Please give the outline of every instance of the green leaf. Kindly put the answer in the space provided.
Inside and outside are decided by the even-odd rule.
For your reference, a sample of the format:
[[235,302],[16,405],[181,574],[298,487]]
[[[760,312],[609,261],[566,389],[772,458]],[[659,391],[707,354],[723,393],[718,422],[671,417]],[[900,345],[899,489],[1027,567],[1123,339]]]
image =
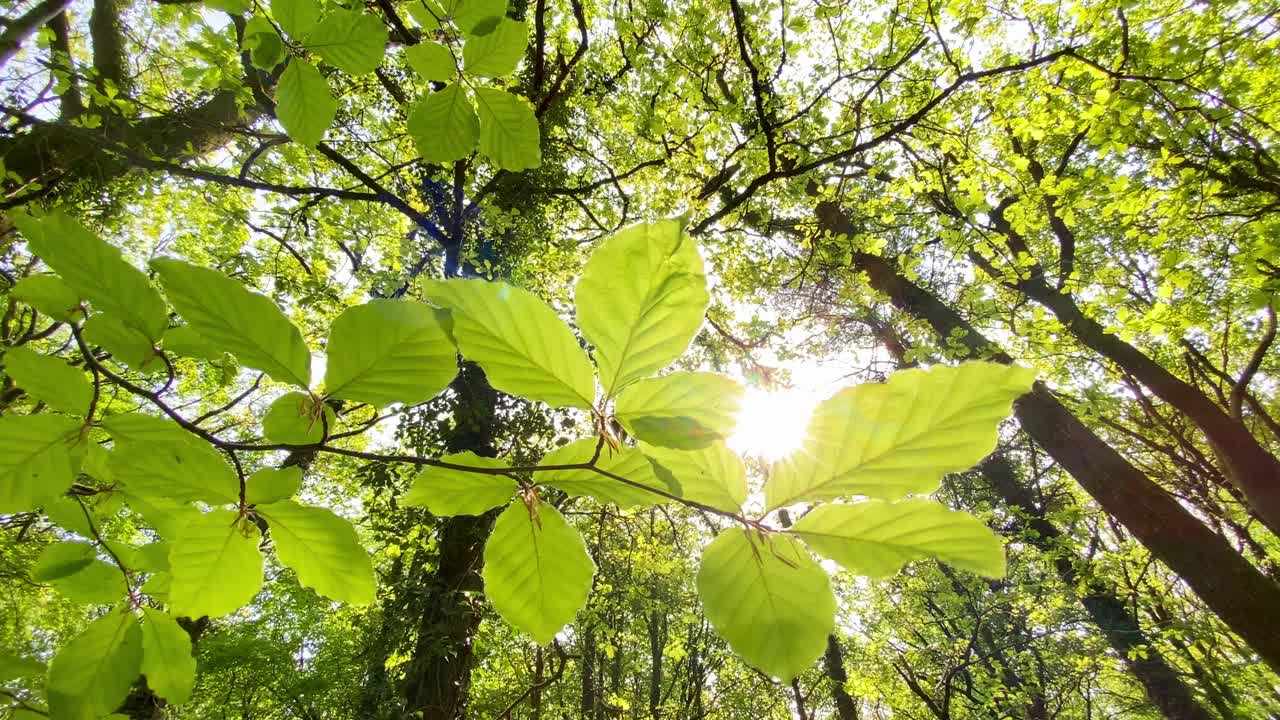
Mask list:
[[1012,401],[1029,390],[1036,373],[1024,368],[985,362],[968,362],[957,366],[899,371],[882,384],[866,384],[844,389],[815,408],[802,448],[775,465],[765,486],[767,508],[773,509],[801,501],[816,501],[858,495],[891,500],[910,494],[935,491],[944,473],[967,470],[996,447],[998,423],[1009,414]]
[[270,6],[272,14],[283,31],[296,41],[302,41],[314,29],[319,22],[321,14],[320,4],[315,0],[271,0]]
[[144,622],[141,627],[143,648],[141,671],[146,677],[148,687],[172,705],[181,705],[189,699],[196,678],[196,662],[193,656],[190,635],[169,615],[159,610],[148,608],[142,608]]
[[289,137],[300,144],[309,147],[314,147],[321,142],[326,131],[333,123],[338,107],[338,101],[333,96],[327,81],[316,67],[301,59],[293,58],[281,76],[277,86],[276,101],[276,114]]
[[833,631],[836,606],[828,576],[795,539],[774,534],[761,538],[738,527],[721,532],[704,551],[697,577],[698,590],[707,618],[735,652],[746,662],[787,683],[811,665],[825,650],[828,635]]
[[551,505],[539,502],[532,510],[523,503],[512,503],[499,517],[485,546],[483,575],[485,592],[502,619],[531,635],[540,646],[549,643],[586,603],[595,569],[581,536]]
[[0,684],[6,684],[12,680],[22,678],[35,678],[43,676],[46,671],[45,665],[37,659],[21,657],[0,649]]
[[150,496],[145,497],[122,489],[123,496],[130,509],[140,515],[145,521],[156,529],[161,536],[172,539],[180,535],[186,525],[202,513],[187,503],[162,497]]
[[[602,503],[611,503],[623,508],[654,505],[667,501],[662,495],[645,489],[646,487],[679,496],[679,485],[673,485],[670,477],[660,478],[644,455],[637,448],[623,447],[611,451],[606,445],[601,450],[596,462],[597,468],[641,486],[629,484],[589,469],[559,470],[540,471],[534,475],[537,483],[558,488],[572,496],[586,495]],[[586,437],[547,453],[539,464],[545,466],[580,464],[589,462],[595,454],[598,439]]]
[[0,416],[0,513],[7,514],[29,511],[65,493],[72,485],[74,478],[69,450],[70,445],[77,441],[82,422],[73,418],[49,414],[21,416],[13,415]]
[[169,594],[169,604],[174,615],[195,618],[203,616],[218,617],[229,614],[251,601],[260,589],[263,580],[262,557],[258,549],[259,533],[256,525],[231,510],[216,510],[199,515],[187,524],[173,543],[170,555],[172,585]]
[[425,41],[405,48],[405,58],[410,67],[425,80],[432,81],[447,81],[454,77],[458,72],[453,54],[446,45],[432,41]]
[[53,720],[98,720],[116,710],[126,697],[141,668],[142,658],[142,636],[136,616],[127,610],[112,612],[96,620],[60,650],[51,662],[46,686],[50,715]]
[[165,350],[180,356],[204,360],[215,363],[222,362],[226,353],[221,349],[201,336],[188,326],[169,328],[163,338],[163,346]]
[[631,226],[614,235],[593,251],[575,290],[578,323],[585,337],[595,346],[594,355],[607,397],[611,397],[628,384],[657,372],[683,353],[700,328],[709,299],[702,260],[692,240],[684,235],[681,223],[672,220]]
[[115,479],[130,492],[147,497],[165,498],[182,502],[201,501],[212,504],[238,503],[239,481],[235,472],[219,452],[210,445],[169,420],[139,413],[106,417],[102,422],[115,441],[115,449],[110,455],[108,466]]
[[235,354],[242,364],[265,372],[274,379],[307,388],[310,380],[310,354],[300,332],[270,299],[262,295],[251,292],[240,283],[219,272],[176,260],[158,259],[151,263],[158,273],[172,304],[196,332],[209,341]]
[[64,322],[74,322],[85,315],[80,307],[80,295],[60,278],[51,274],[26,276],[18,281],[11,291],[13,296],[42,313],[56,320]]
[[670,482],[679,488],[680,497],[730,512],[738,512],[747,499],[746,471],[742,459],[722,442],[716,442],[706,447],[692,451],[683,451],[641,444],[640,449],[653,465],[658,478],[670,477]]
[[82,370],[73,367],[61,359],[40,354],[25,347],[11,347],[3,355],[5,372],[24,390],[33,397],[60,411],[81,416],[86,414],[93,395],[93,386]]
[[515,171],[539,167],[541,163],[540,136],[538,122],[532,107],[526,99],[503,90],[479,86],[475,90],[479,121],[479,150],[500,168]]
[[453,335],[463,355],[481,366],[493,387],[507,393],[545,402],[553,407],[569,406],[590,409],[594,396],[594,380],[590,362],[570,329],[549,306],[533,294],[505,283],[476,280],[425,281],[424,292],[433,303],[450,310],[453,320]]
[[328,63],[349,75],[357,76],[373,72],[381,65],[388,40],[388,33],[385,25],[379,18],[370,14],[346,10],[336,10],[318,24],[305,41],[306,47],[315,52]]
[[75,603],[102,605],[115,604],[126,597],[127,587],[121,570],[118,566],[104,562],[95,558],[83,568],[66,576],[51,581],[52,585],[62,594]]
[[326,428],[331,433],[336,424],[336,416],[332,408],[307,393],[299,392],[290,392],[278,398],[272,403],[263,419],[263,429],[265,437],[272,443],[292,445],[309,445],[321,443],[326,435]]
[[246,23],[242,40],[242,50],[249,51],[252,66],[271,72],[285,57],[285,48],[282,39],[268,20],[261,16],[254,16]]
[[518,63],[525,54],[528,43],[528,26],[523,22],[503,17],[497,23],[493,29],[482,35],[468,35],[463,50],[464,69],[473,75],[495,78],[507,76],[514,72]]
[[[422,469],[411,487],[401,498],[400,503],[406,506],[424,506],[433,514],[439,516],[468,515],[480,515],[509,501],[518,487],[518,483],[509,476],[482,474],[444,468],[427,466]],[[508,464],[501,459],[478,456],[472,451],[442,456],[442,461],[460,465],[484,468],[508,468]]]
[[444,4],[447,13],[453,18],[454,22],[459,28],[468,33],[475,32],[477,28],[505,16],[507,9],[507,0],[447,0]]
[[86,543],[68,541],[51,544],[43,550],[30,571],[31,580],[38,583],[45,583],[71,575],[89,566],[97,558],[94,547]]
[[302,470],[297,466],[290,466],[278,469],[272,468],[263,468],[251,474],[246,483],[246,500],[248,504],[255,505],[266,504],[281,501],[294,495],[298,490],[302,481]]
[[420,98],[411,109],[406,121],[406,127],[423,159],[433,163],[446,163],[466,157],[475,149],[480,133],[479,120],[473,106],[460,86],[456,83]]
[[421,27],[425,30],[437,30],[440,26],[440,19],[445,16],[444,11],[432,0],[411,0],[405,7],[411,18]]
[[172,576],[168,571],[151,574],[139,589],[140,592],[150,597],[159,602],[167,604],[172,586]]
[[664,376],[642,380],[628,386],[617,395],[615,416],[631,436],[648,443],[665,447],[689,450],[703,448],[728,437],[734,429],[744,391],[740,384],[726,376],[707,372],[675,372]]
[[303,506],[288,499],[276,503],[258,506],[256,512],[267,520],[277,556],[281,562],[294,570],[300,583],[329,598],[358,605],[370,604],[375,600],[376,586],[371,561],[358,539],[354,528],[350,522],[323,508]]
[[165,305],[145,274],[123,259],[118,249],[103,241],[87,228],[61,210],[55,210],[38,218],[24,212],[13,213],[13,219],[35,253],[80,295],[88,299],[97,310],[112,315],[153,342],[158,341],[168,323]]
[[157,541],[140,546],[137,550],[138,559],[137,570],[153,573],[170,570],[169,555],[171,551],[172,543],[165,541]]
[[159,359],[152,342],[142,333],[124,323],[115,316],[96,312],[85,320],[82,332],[85,339],[92,345],[96,345],[108,351],[112,357],[135,371],[146,372],[160,369],[165,366]]
[[908,561],[932,558],[988,577],[999,578],[1005,575],[1005,555],[1002,541],[982,522],[969,514],[951,510],[933,501],[921,499],[910,499],[897,502],[868,501],[851,505],[837,504],[819,506],[799,520],[790,530],[816,552],[838,563],[856,574],[874,577],[886,577],[894,574]]
[[457,373],[456,349],[433,309],[422,303],[404,300],[374,300],[366,304],[346,309],[333,323],[328,341],[325,383],[328,396],[384,407],[393,403],[416,404],[429,399],[445,389]]

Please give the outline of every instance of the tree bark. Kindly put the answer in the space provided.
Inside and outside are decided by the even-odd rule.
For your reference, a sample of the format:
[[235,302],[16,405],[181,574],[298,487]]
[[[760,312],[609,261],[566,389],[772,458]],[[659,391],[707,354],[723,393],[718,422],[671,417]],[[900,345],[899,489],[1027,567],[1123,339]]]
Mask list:
[[830,634],[827,640],[827,647],[824,653],[824,667],[828,678],[832,684],[832,694],[839,720],[859,720],[858,708],[856,703],[846,690],[844,686],[848,678],[844,665],[843,654],[835,634]]
[[[1280,671],[1280,625],[1269,621],[1275,607],[1280,607],[1280,588],[1240,556],[1224,538],[1212,532],[1163,490],[1077,419],[1041,382],[1014,403],[1015,414],[1024,429],[1111,515],[1127,528],[1154,555],[1183,578],[1197,595],[1274,669]],[[941,340],[958,337],[974,355],[1006,363],[1013,362],[950,307],[897,272],[896,268],[884,257],[854,251],[851,258],[852,269],[866,274],[871,286],[889,299],[897,309],[930,325]],[[816,209],[824,227],[837,232],[849,223],[840,208],[826,201]]]
[[69,0],[44,0],[26,13],[12,21],[0,35],[0,67],[4,66],[19,50],[23,41],[40,27],[54,18],[69,4]]

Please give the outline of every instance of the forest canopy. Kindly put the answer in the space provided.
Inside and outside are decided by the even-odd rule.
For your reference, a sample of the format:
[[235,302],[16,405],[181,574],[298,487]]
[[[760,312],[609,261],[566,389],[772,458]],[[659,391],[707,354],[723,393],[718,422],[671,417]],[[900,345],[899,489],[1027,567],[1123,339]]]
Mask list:
[[1081,719],[1262,720],[1280,715],[1280,359],[1275,347],[1280,286],[1280,6],[1244,1],[688,0],[16,0],[0,13],[0,718],[375,720]]

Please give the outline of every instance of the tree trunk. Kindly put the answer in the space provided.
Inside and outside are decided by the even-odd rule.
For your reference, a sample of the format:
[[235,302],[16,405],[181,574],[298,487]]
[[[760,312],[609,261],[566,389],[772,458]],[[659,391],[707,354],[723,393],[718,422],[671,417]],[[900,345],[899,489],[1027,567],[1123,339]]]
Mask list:
[[826,673],[832,684],[832,694],[839,720],[859,720],[857,704],[848,693],[844,686],[848,679],[844,664],[843,654],[835,634],[828,635],[826,650],[824,654],[824,665]]
[[[1109,513],[1128,529],[1152,553],[1186,581],[1205,603],[1274,669],[1280,670],[1280,625],[1268,619],[1280,602],[1280,588],[1240,556],[1225,539],[1209,530],[1174,499],[1116,452],[1063,406],[1041,382],[1014,404],[1015,414],[1025,430]],[[852,269],[865,273],[871,285],[901,311],[930,325],[940,339],[959,337],[975,355],[1007,363],[1012,360],[936,297],[904,277],[885,258],[856,251],[851,257]],[[838,222],[844,214],[833,204],[823,202],[817,212],[828,228],[833,217]]]
[[8,24],[5,30],[0,36],[0,67],[4,66],[18,51],[23,41],[40,27],[54,18],[69,4],[69,0],[44,0],[29,11]]

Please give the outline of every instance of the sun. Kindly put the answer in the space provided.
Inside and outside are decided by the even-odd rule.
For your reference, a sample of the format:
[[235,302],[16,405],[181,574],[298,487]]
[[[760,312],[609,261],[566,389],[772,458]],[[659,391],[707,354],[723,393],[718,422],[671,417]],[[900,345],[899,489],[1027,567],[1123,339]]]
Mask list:
[[757,388],[748,388],[741,405],[735,430],[727,440],[727,444],[739,454],[751,456],[763,461],[771,462],[784,457],[800,447],[803,441],[810,416],[819,399],[813,394],[790,389],[768,391]]

